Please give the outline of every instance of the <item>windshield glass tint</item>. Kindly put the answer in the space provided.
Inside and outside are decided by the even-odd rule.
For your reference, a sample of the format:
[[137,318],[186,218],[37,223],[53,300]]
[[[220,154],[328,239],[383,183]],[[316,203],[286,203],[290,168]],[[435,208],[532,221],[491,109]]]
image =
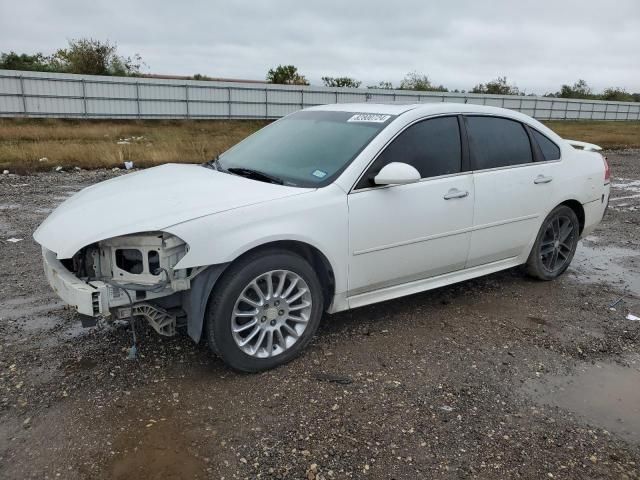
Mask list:
[[220,156],[219,162],[223,170],[234,168],[252,169],[281,179],[287,184],[305,187],[317,187],[326,185],[332,181],[379,132],[395,117],[390,115],[368,114],[360,114],[352,112],[300,111],[284,118],[253,134]]

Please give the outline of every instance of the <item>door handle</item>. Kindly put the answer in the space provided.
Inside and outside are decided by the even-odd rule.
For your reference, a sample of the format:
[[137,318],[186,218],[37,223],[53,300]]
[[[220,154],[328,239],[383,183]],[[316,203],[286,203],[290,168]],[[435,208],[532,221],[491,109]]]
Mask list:
[[467,197],[469,194],[469,192],[456,189],[457,188],[452,188],[445,194],[443,198],[446,200],[461,198]]
[[543,184],[550,183],[553,179],[552,177],[548,177],[543,175],[538,175],[534,180],[534,184]]

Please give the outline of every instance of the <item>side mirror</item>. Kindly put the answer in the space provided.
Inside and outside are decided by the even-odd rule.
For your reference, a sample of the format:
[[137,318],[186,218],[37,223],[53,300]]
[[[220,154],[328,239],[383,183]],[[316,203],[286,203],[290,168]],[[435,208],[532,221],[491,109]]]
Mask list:
[[420,174],[416,168],[408,164],[399,162],[391,162],[382,168],[378,174],[374,179],[374,184],[379,185],[406,184],[418,182],[421,178]]

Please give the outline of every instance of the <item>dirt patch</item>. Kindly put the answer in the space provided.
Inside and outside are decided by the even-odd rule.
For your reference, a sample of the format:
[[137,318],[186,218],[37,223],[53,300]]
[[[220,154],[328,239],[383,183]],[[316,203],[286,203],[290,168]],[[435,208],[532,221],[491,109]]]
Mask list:
[[[99,325],[83,330],[77,317],[56,299],[43,278],[39,247],[30,239],[34,229],[67,194],[124,172],[99,171],[0,177],[0,210],[0,478],[292,478],[338,479],[347,478],[639,478],[640,452],[633,407],[640,389],[632,362],[640,353],[640,323],[624,319],[628,313],[640,314],[637,286],[640,221],[636,210],[615,206],[628,201],[640,207],[640,198],[620,200],[640,177],[640,152],[609,153],[614,179],[612,204],[600,228],[581,243],[573,268],[554,283],[532,281],[517,269],[324,318],[319,332],[303,356],[282,368],[256,375],[241,375],[230,371],[202,345],[195,345],[184,335],[163,339],[147,328],[139,329],[140,355],[137,361],[126,360],[132,333],[124,326]],[[610,405],[618,405],[618,419],[607,417]],[[582,409],[580,398],[594,401]]]

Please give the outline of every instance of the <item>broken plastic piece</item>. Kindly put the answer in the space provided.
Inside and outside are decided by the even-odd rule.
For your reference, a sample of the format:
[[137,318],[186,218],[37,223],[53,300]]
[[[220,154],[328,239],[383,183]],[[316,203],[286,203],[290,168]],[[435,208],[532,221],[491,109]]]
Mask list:
[[634,315],[630,313],[626,316],[627,321],[628,320],[633,321],[640,321],[640,317]]
[[137,348],[135,344],[129,348],[127,359],[130,360],[136,360],[137,358]]

